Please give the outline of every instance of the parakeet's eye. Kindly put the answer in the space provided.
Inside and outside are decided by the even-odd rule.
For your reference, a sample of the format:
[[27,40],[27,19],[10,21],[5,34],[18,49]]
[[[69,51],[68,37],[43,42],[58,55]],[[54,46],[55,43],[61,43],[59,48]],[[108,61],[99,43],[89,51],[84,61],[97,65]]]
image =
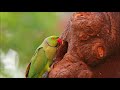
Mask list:
[[53,41],[55,38],[52,38]]

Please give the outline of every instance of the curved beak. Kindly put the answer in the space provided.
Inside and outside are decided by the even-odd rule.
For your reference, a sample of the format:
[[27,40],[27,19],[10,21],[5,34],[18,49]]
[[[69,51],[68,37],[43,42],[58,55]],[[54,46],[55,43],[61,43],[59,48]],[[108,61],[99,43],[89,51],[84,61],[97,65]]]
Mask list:
[[63,41],[59,38],[58,37],[57,41],[60,45],[63,44]]

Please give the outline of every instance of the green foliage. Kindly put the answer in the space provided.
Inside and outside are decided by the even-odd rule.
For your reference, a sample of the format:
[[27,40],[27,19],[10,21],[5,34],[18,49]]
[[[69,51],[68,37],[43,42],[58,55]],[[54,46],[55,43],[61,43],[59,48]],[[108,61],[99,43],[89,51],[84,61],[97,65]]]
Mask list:
[[57,17],[55,12],[50,13],[48,12],[0,12],[0,49],[2,48],[3,51],[7,52],[10,48],[17,51],[19,55],[20,61],[20,66],[25,67],[28,63],[30,60],[35,50],[47,36],[54,35],[59,35],[59,32],[57,27],[58,17]]

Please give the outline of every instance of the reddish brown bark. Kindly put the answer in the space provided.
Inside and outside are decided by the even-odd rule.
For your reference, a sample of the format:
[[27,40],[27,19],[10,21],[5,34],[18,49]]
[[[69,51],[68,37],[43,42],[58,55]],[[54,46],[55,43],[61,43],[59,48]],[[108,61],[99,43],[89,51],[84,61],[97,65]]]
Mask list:
[[[60,46],[56,55],[55,59],[55,63],[53,63],[52,68],[49,74],[49,77],[52,78],[83,78],[102,77],[120,77],[120,57],[118,58],[116,58],[118,54],[113,54],[117,52],[118,53],[120,52],[120,12],[77,12],[72,15],[69,21],[66,29],[62,34],[60,37],[63,41],[64,39],[64,44]],[[106,68],[110,67],[110,69],[109,70],[105,70]],[[112,61],[111,58],[112,56],[116,56],[112,58]],[[115,60],[115,63],[112,63],[114,62]],[[115,70],[117,71],[112,71]],[[110,70],[111,68],[111,72]]]

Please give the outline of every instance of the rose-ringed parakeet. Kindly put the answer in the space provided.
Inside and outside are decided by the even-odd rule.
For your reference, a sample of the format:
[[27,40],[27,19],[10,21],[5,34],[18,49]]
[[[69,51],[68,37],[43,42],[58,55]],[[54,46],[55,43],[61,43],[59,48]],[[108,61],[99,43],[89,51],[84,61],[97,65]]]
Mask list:
[[45,72],[49,72],[50,70],[50,65],[52,64],[54,56],[55,56],[56,52],[57,49],[60,44],[62,44],[62,40],[57,36],[50,36],[46,38],[43,42],[36,50],[31,60],[31,61],[28,66],[26,70],[25,76],[27,77],[25,78],[42,78],[42,76]]

